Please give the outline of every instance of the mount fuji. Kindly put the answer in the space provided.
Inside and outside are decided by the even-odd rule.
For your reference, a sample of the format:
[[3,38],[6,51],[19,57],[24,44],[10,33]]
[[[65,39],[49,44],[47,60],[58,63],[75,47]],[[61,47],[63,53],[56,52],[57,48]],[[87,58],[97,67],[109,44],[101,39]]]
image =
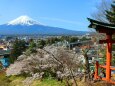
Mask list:
[[0,26],[0,35],[82,35],[88,33],[84,31],[76,31],[64,29],[65,28],[53,27],[44,25],[37,21],[27,16],[21,16],[5,24],[1,25]]
[[7,23],[9,25],[28,25],[26,26],[33,25],[40,25],[40,23],[27,16],[21,16]]

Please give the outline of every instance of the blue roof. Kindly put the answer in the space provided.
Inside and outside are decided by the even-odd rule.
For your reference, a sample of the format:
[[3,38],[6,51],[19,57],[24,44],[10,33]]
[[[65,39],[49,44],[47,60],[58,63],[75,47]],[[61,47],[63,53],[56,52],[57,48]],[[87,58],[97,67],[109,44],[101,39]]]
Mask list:
[[10,63],[9,60],[9,58],[0,58],[0,61],[4,67],[8,67]]

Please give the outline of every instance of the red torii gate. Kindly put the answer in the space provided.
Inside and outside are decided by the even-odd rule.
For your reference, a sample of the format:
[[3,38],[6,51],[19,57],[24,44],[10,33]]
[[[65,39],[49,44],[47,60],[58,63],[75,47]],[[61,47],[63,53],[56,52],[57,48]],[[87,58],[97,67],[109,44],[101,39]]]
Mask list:
[[106,77],[101,79],[104,80],[110,83],[111,83],[115,84],[115,81],[112,81],[111,78],[111,70],[115,70],[115,66],[114,68],[112,67],[111,66],[112,52],[112,43],[115,43],[115,40],[112,40],[112,35],[115,34],[115,25],[111,24],[109,24],[101,22],[88,18],[88,20],[89,20],[91,24],[90,23],[89,28],[94,28],[97,32],[101,33],[105,33],[106,35],[106,40],[99,40],[99,42],[100,44],[105,43],[107,43],[106,54],[106,65],[105,66],[99,65],[98,61],[96,61],[95,68],[95,74],[94,78],[97,79],[99,78],[98,73],[98,68],[100,67],[101,68],[105,68],[106,70]]

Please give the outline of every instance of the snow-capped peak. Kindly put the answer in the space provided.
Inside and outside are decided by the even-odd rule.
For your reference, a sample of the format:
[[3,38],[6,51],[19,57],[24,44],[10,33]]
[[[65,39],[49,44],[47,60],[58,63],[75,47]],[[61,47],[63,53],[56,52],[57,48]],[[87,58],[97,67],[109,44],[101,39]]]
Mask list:
[[21,16],[17,18],[9,22],[8,21],[8,25],[32,25],[39,24],[40,26],[40,23],[27,16]]

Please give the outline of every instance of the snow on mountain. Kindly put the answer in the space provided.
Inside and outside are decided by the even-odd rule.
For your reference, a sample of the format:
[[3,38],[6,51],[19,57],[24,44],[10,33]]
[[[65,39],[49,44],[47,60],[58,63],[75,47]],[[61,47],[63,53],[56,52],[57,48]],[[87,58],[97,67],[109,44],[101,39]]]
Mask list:
[[84,34],[87,32],[79,31],[75,31],[62,28],[57,27],[47,26],[38,22],[31,18],[27,16],[21,16],[17,18],[12,21],[11,21],[6,24],[0,25],[0,35],[79,35]]
[[7,23],[9,25],[37,25],[35,24],[40,25],[42,25],[40,23],[31,18],[27,16],[21,16]]

